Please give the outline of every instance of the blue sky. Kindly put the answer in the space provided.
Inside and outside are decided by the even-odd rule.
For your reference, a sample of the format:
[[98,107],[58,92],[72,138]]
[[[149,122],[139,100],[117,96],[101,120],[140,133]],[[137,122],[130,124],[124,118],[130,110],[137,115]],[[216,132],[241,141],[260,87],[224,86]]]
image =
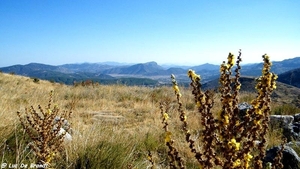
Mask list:
[[35,62],[56,65],[68,63],[97,62],[113,61],[131,63],[137,63],[155,61],[161,64],[168,63],[184,65],[197,65],[205,63],[219,64],[226,59],[228,52],[238,53],[239,48],[243,53],[243,63],[253,63],[262,61],[261,56],[266,53],[270,55],[271,59],[278,61],[289,58],[300,56],[300,0],[294,0],[207,0],[100,0],[96,1],[86,0],[0,0],[0,67]]

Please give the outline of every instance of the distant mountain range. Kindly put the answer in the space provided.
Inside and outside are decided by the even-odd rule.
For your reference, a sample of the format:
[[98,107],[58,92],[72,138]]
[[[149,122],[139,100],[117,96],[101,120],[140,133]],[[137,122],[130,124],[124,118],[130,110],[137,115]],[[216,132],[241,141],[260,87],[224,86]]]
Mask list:
[[[71,84],[75,81],[91,80],[106,84],[117,83],[125,83],[130,85],[149,85],[170,84],[170,75],[172,74],[176,75],[178,82],[184,83],[188,83],[189,80],[186,74],[188,69],[192,69],[201,75],[203,82],[211,81],[219,77],[219,70],[220,66],[207,63],[202,65],[187,67],[189,66],[177,66],[166,68],[157,64],[156,62],[151,62],[128,65],[115,62],[106,62],[104,63],[93,63],[71,64],[67,64],[56,66],[48,65],[37,63],[32,63],[24,65],[16,65],[0,68],[0,71],[8,73],[12,73],[25,76],[43,79],[67,84]],[[300,57],[294,57],[296,58],[273,62],[272,71],[273,72],[279,75],[279,81],[299,87]],[[241,73],[244,76],[251,76],[256,77],[261,75],[262,65],[264,63],[256,63],[242,66]]]

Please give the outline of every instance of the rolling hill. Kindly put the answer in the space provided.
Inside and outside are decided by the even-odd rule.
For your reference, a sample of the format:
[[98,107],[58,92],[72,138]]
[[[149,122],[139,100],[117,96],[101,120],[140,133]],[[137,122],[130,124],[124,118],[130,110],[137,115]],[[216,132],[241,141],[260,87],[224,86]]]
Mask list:
[[159,71],[163,71],[164,70],[163,67],[159,66],[156,62],[146,62],[148,63],[144,63],[136,64],[131,66],[125,67],[119,67],[106,70],[103,71],[104,74],[122,74],[139,75],[146,75],[159,73]]
[[300,88],[300,68],[296,69],[294,69],[284,73],[278,75],[278,81]]
[[[121,78],[125,78],[131,83],[125,83],[131,85],[146,84],[152,80],[151,85],[164,84],[170,84],[169,76],[174,73],[181,83],[187,83],[188,85],[189,80],[186,75],[189,68],[178,66],[165,68],[159,65],[155,62],[146,62],[148,63],[143,63],[128,65],[113,63],[93,63],[71,64],[67,64],[56,66],[48,65],[37,63],[32,63],[25,65],[16,65],[0,68],[0,71],[10,73],[53,81],[68,84],[72,84],[73,81],[93,80],[102,83],[117,83],[123,80]],[[219,66],[207,63],[201,65],[189,67],[201,75],[203,82],[208,82],[218,78],[219,76]],[[300,68],[300,57],[294,57],[296,58],[273,62],[272,69],[271,71],[277,74],[284,73],[295,69]],[[261,75],[262,63],[243,65],[241,71],[242,76],[250,76],[257,77]],[[298,71],[294,71],[279,77],[279,81],[299,87],[296,75]],[[140,83],[134,84],[134,81],[138,81]],[[147,83],[141,83],[144,79]],[[293,77],[292,79],[288,79],[288,77]]]
[[[274,90],[272,95],[271,96],[273,101],[282,103],[287,104],[293,104],[299,107],[300,107],[300,88],[295,87],[291,85],[277,81],[277,86],[276,90]],[[240,76],[241,87],[240,91],[242,92],[251,93],[255,93],[256,91],[255,89],[256,81],[254,77],[246,76],[242,76],[241,78]],[[215,79],[202,85],[203,89],[206,90],[208,89],[217,91],[219,87],[219,79]]]

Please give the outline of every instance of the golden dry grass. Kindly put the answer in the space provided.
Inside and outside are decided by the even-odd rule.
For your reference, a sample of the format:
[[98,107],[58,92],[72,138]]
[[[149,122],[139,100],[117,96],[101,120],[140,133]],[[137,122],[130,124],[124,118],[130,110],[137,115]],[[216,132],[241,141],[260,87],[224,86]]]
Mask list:
[[[150,165],[147,159],[147,149],[156,153],[153,156],[157,167],[165,168],[166,164],[166,148],[164,144],[163,128],[159,106],[159,101],[165,101],[170,108],[169,111],[171,123],[170,130],[177,131],[174,135],[176,139],[176,147],[182,152],[188,168],[199,168],[193,159],[193,155],[188,148],[181,130],[181,125],[175,97],[171,87],[149,88],[145,87],[114,85],[105,85],[78,87],[64,85],[41,80],[37,83],[30,78],[2,73],[0,73],[0,94],[1,98],[0,105],[0,139],[1,151],[5,152],[2,159],[12,163],[19,163],[29,161],[34,159],[29,151],[24,151],[26,144],[26,139],[13,139],[13,144],[20,149],[18,154],[9,154],[5,148],[10,138],[17,133],[19,124],[17,111],[24,111],[25,107],[34,106],[36,109],[38,105],[45,106],[48,104],[48,97],[50,90],[54,91],[53,99],[60,109],[64,110],[68,110],[73,102],[75,102],[75,108],[70,120],[73,131],[73,140],[65,145],[66,149],[61,154],[56,162],[56,166],[60,166],[66,168],[96,168],[102,166],[101,168],[145,168]],[[196,138],[201,126],[199,122],[199,114],[194,110],[193,97],[189,89],[182,88],[182,101],[186,110],[189,122],[189,127]],[[251,101],[256,95],[252,93],[242,93],[240,96],[241,101]],[[220,109],[219,95],[216,93],[215,98],[216,102],[213,111]],[[278,140],[278,134],[269,133],[269,140]],[[26,152],[28,159],[24,156]]]
[[[72,102],[76,102],[70,122],[74,132],[72,144],[68,144],[66,151],[68,156],[67,164],[73,167],[81,154],[87,149],[97,145],[100,141],[113,144],[119,143],[125,150],[128,146],[133,152],[134,147],[141,147],[147,133],[158,131],[153,134],[159,139],[160,127],[160,118],[158,106],[158,100],[172,94],[168,88],[162,89],[160,93],[155,91],[157,90],[144,87],[131,87],[118,85],[104,86],[100,85],[95,87],[73,87],[41,80],[37,84],[30,78],[14,75],[0,73],[0,93],[1,97],[0,108],[0,116],[1,120],[0,127],[0,133],[1,144],[4,146],[6,142],[19,124],[17,115],[17,111],[24,111],[26,107],[34,106],[36,109],[38,105],[45,106],[48,104],[48,98],[50,90],[54,91],[53,99],[60,109],[69,109]],[[122,167],[129,163],[137,163],[133,160],[123,161]],[[124,158],[134,158],[135,154],[128,153],[127,157],[123,154]],[[135,165],[148,165],[144,160],[142,164]],[[144,156],[144,152],[139,152],[141,156]]]

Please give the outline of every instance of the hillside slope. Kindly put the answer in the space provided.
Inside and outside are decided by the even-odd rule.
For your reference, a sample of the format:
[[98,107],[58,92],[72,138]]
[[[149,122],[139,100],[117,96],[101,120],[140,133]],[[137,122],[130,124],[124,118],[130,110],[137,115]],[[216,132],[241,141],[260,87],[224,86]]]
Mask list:
[[278,75],[278,81],[300,88],[300,68],[296,69],[294,69],[284,73]]
[[[293,104],[299,107],[300,107],[300,88],[295,87],[281,82],[277,81],[277,86],[276,90],[273,91],[272,97],[273,101],[280,103],[289,104]],[[255,93],[256,92],[255,88],[256,82],[254,77],[246,76],[242,76],[244,77],[240,77],[241,87],[241,92]],[[219,80],[217,79],[214,80],[203,84],[203,88],[206,89],[210,89],[217,90],[219,86]]]
[[[61,112],[68,110],[73,107],[71,119],[67,120],[71,123],[72,131],[72,144],[66,144],[66,151],[68,154],[68,160],[60,159],[59,163],[65,166],[56,168],[81,168],[76,166],[81,164],[81,161],[89,160],[89,163],[96,166],[100,163],[105,164],[112,164],[115,165],[107,168],[127,168],[128,164],[138,166],[135,168],[147,168],[146,157],[142,154],[146,154],[151,147],[154,152],[158,148],[166,153],[162,137],[164,132],[161,116],[160,103],[163,102],[168,105],[168,113],[170,113],[170,129],[176,128],[176,118],[179,123],[179,114],[177,110],[177,102],[172,87],[159,87],[155,88],[119,85],[72,86],[41,80],[37,82],[30,78],[22,76],[0,73],[0,94],[1,98],[0,105],[0,140],[6,140],[0,147],[3,152],[3,158],[14,157],[9,161],[14,161],[18,152],[17,158],[29,163],[27,157],[35,158],[35,155],[31,152],[23,151],[22,147],[27,147],[25,137],[21,137],[16,140],[15,136],[20,133],[24,135],[24,131],[17,133],[20,127],[17,114],[17,110],[24,114],[26,108],[33,106],[37,111],[40,104],[43,109],[49,104],[49,94],[52,89],[54,91],[53,100],[54,102],[52,106],[57,105]],[[179,87],[182,94],[181,100],[183,103],[183,107],[188,116],[189,128],[192,131],[199,131],[200,124],[198,112],[190,88]],[[283,103],[292,103],[293,99],[299,98],[300,89],[284,84],[278,83],[278,88],[272,97],[272,108],[280,105]],[[183,147],[186,161],[193,158],[183,136],[183,139],[177,139],[179,145]],[[250,101],[254,98],[255,93],[251,92],[241,92],[240,99]],[[246,79],[242,78],[242,86],[246,87],[246,81],[251,89],[255,87],[252,85],[253,79],[249,78]],[[221,103],[219,95],[216,93],[214,110],[220,110]],[[172,133],[175,135],[182,135],[181,129]],[[137,155],[142,157],[136,159]],[[6,147],[11,148],[6,151]]]

